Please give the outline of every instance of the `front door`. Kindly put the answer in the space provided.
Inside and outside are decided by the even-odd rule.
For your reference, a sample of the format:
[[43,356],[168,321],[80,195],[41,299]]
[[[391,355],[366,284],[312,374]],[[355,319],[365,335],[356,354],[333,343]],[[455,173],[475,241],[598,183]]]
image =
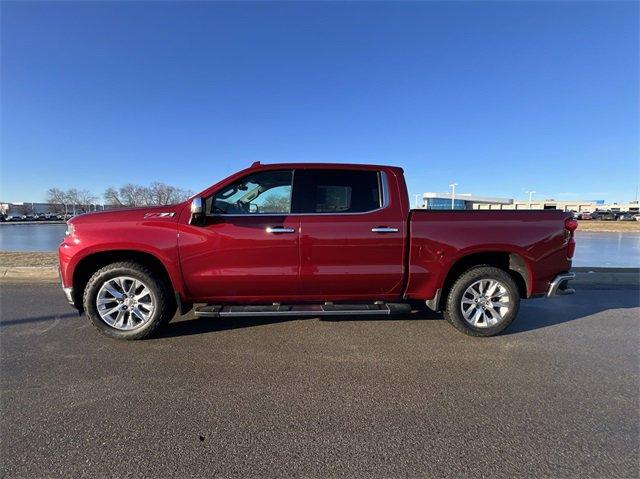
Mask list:
[[299,292],[299,216],[291,214],[292,171],[258,171],[224,187],[206,200],[207,217],[205,226],[180,225],[179,247],[183,276],[190,295],[202,301],[249,302],[271,301],[284,295],[295,297]]
[[405,222],[397,201],[391,201],[385,172],[374,170],[345,170],[307,169],[295,171],[293,212],[301,214],[300,223],[301,291],[307,297],[319,300],[388,299],[397,298],[402,290],[404,274],[403,268],[404,258]]

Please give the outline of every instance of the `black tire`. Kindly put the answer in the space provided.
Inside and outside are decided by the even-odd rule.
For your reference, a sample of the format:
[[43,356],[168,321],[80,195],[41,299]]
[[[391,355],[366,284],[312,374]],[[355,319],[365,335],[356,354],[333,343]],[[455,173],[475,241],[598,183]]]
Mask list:
[[[487,265],[480,265],[472,268],[460,275],[451,288],[447,297],[444,317],[458,330],[468,335],[485,337],[497,335],[510,325],[516,317],[519,309],[520,299],[519,290],[513,278],[506,271]],[[491,279],[499,281],[505,288],[509,296],[509,309],[502,320],[494,326],[480,327],[474,326],[465,320],[462,310],[461,301],[466,290],[476,282],[483,279]]]
[[[95,327],[103,334],[112,338],[130,340],[144,339],[156,333],[158,329],[170,321],[176,312],[176,304],[171,295],[170,285],[151,270],[137,263],[128,261],[112,263],[100,269],[91,276],[84,291],[83,300],[84,309]],[[97,309],[96,299],[100,289],[105,282],[119,276],[127,276],[138,280],[145,284],[151,292],[155,307],[151,317],[140,327],[127,331],[118,329],[106,323],[101,317]]]

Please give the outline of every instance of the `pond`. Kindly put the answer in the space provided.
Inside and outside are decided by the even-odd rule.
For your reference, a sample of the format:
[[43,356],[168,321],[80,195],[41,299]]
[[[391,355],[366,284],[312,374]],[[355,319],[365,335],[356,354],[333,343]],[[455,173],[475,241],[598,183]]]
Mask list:
[[16,224],[0,223],[0,251],[56,251],[65,236],[66,227],[66,223],[54,224],[38,224],[20,223]]
[[[606,232],[582,232],[578,231],[576,251],[573,266],[590,267],[640,267],[640,232],[626,232],[622,233]],[[66,228],[66,224],[13,224],[1,223],[0,228],[0,251],[56,251],[58,246],[63,239]]]

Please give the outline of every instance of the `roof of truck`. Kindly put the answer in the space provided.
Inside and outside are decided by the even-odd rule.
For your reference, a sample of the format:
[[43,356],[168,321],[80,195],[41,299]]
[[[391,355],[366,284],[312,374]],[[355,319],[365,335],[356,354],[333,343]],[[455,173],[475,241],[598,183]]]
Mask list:
[[390,165],[361,164],[357,163],[262,163],[256,160],[250,167],[250,169],[277,168],[300,169],[381,169],[394,169],[403,171],[401,167]]

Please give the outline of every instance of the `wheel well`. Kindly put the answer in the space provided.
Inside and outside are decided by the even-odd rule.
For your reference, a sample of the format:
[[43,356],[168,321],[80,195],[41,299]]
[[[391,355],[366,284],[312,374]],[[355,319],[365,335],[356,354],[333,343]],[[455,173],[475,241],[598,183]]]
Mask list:
[[143,265],[161,277],[169,287],[172,287],[172,283],[167,271],[161,261],[151,254],[133,250],[116,250],[97,253],[92,254],[82,259],[75,267],[73,277],[74,304],[82,312],[83,308],[82,300],[87,282],[96,271],[109,264],[122,261],[131,261]]
[[504,252],[485,252],[483,253],[477,253],[466,256],[460,259],[451,267],[443,284],[439,302],[438,309],[442,309],[446,301],[446,299],[453,284],[460,275],[472,267],[483,264],[496,267],[501,269],[508,273],[514,280],[518,288],[520,296],[525,299],[528,295],[528,269],[523,258],[517,254]]

